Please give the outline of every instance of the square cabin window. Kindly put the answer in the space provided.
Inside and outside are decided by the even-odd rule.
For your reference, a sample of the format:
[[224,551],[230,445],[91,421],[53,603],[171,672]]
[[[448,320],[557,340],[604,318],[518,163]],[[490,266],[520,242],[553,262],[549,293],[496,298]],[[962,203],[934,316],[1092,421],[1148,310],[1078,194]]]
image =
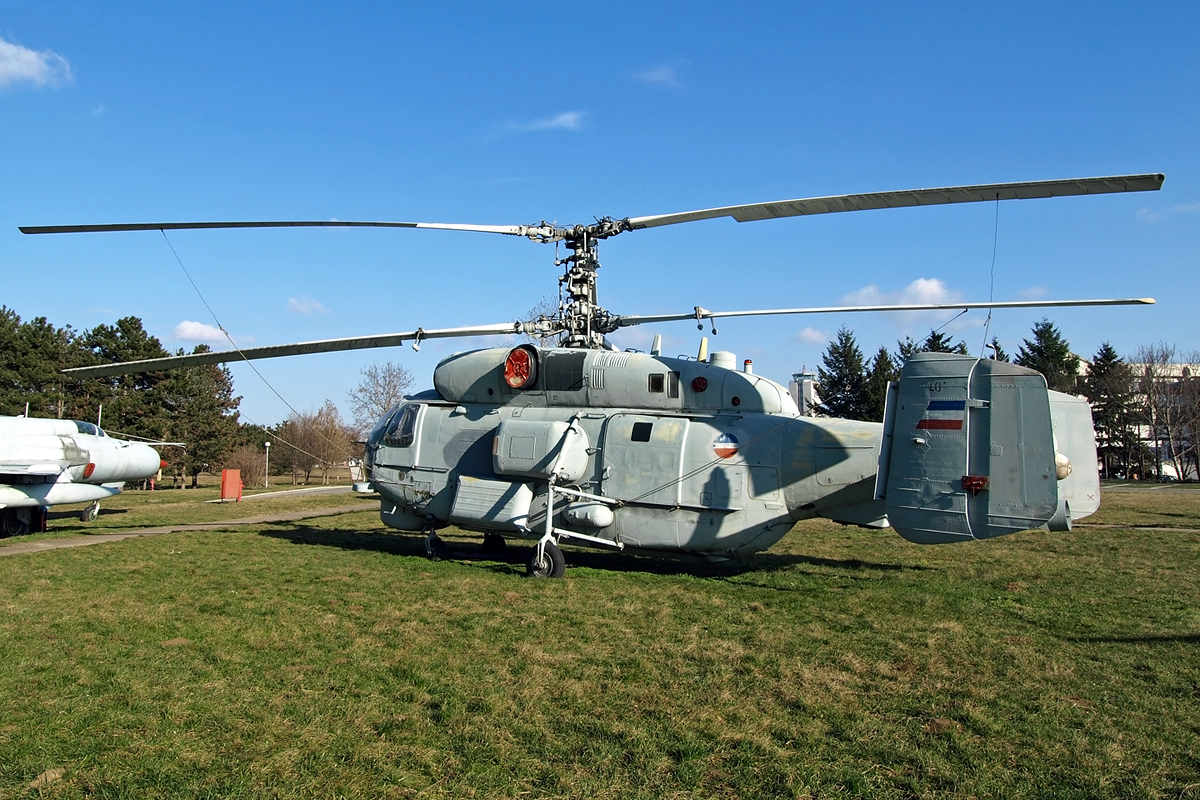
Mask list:
[[681,395],[679,394],[680,382],[680,373],[675,371],[669,372],[669,379],[667,396],[670,398],[677,398]]
[[634,422],[631,434],[631,441],[638,442],[650,442],[653,423],[647,422]]
[[648,376],[648,391],[652,393],[664,393],[664,375],[660,373],[655,373]]

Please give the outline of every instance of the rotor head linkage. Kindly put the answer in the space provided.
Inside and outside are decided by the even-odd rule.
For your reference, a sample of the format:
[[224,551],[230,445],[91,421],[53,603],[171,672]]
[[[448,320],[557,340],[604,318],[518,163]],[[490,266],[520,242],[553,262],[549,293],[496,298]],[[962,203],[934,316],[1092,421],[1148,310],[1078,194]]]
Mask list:
[[597,272],[600,266],[597,249],[598,240],[611,237],[630,229],[628,219],[616,220],[606,216],[587,226],[580,225],[563,231],[563,243],[571,254],[555,263],[566,266],[564,274],[559,280],[567,295],[562,322],[566,334],[561,346],[573,348],[602,348],[604,334],[617,330],[611,314],[597,304]]

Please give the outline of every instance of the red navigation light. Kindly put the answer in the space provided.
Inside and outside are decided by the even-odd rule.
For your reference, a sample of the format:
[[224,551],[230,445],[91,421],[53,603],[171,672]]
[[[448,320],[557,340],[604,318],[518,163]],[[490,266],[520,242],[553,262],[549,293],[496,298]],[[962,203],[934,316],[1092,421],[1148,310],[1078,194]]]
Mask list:
[[512,388],[520,390],[531,388],[537,381],[537,350],[530,345],[522,345],[509,352],[504,365],[504,377],[506,384]]
[[708,379],[702,376],[698,376],[692,380],[691,384],[693,391],[698,392],[696,393],[703,392],[708,388]]

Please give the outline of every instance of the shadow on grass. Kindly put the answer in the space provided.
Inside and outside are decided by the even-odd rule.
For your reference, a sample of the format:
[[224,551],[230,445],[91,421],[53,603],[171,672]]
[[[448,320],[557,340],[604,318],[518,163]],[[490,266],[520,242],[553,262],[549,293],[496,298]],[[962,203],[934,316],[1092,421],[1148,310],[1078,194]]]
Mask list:
[[1200,644],[1200,634],[1178,634],[1176,635],[1119,636],[1069,637],[1065,637],[1066,641],[1093,644],[1105,643],[1118,644],[1174,644],[1178,643],[1191,644]]
[[[73,511],[48,511],[46,520],[50,521],[58,519],[80,519],[81,510]],[[101,507],[98,514],[102,516],[118,515],[128,513],[128,509],[120,508],[116,509],[112,509]]]
[[[587,568],[605,571],[665,575],[686,575],[701,578],[722,579],[754,572],[776,572],[803,566],[860,572],[928,571],[936,568],[919,565],[870,562],[857,559],[838,560],[797,554],[762,552],[741,558],[715,562],[684,554],[656,557],[639,553],[601,551],[569,547],[564,550],[568,568]],[[345,550],[365,550],[412,557],[427,557],[423,535],[418,533],[371,532],[317,528],[298,523],[275,523],[261,531],[260,535],[287,540],[295,544],[341,548]],[[507,574],[518,568],[523,572],[534,540],[511,540],[502,552],[485,552],[481,546],[455,537],[447,540],[448,560],[478,562],[482,568]]]

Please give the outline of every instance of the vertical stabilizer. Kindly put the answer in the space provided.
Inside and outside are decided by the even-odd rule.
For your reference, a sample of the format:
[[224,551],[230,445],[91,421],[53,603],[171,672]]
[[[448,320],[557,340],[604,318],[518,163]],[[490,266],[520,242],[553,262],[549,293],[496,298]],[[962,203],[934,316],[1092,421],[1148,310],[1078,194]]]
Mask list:
[[910,358],[888,396],[877,495],[885,499],[889,522],[904,538],[920,543],[941,543],[998,536],[1045,525],[1057,516],[1069,516],[1069,509],[1060,508],[1053,423],[1045,378],[1035,371],[1007,363],[948,354],[922,353]]

